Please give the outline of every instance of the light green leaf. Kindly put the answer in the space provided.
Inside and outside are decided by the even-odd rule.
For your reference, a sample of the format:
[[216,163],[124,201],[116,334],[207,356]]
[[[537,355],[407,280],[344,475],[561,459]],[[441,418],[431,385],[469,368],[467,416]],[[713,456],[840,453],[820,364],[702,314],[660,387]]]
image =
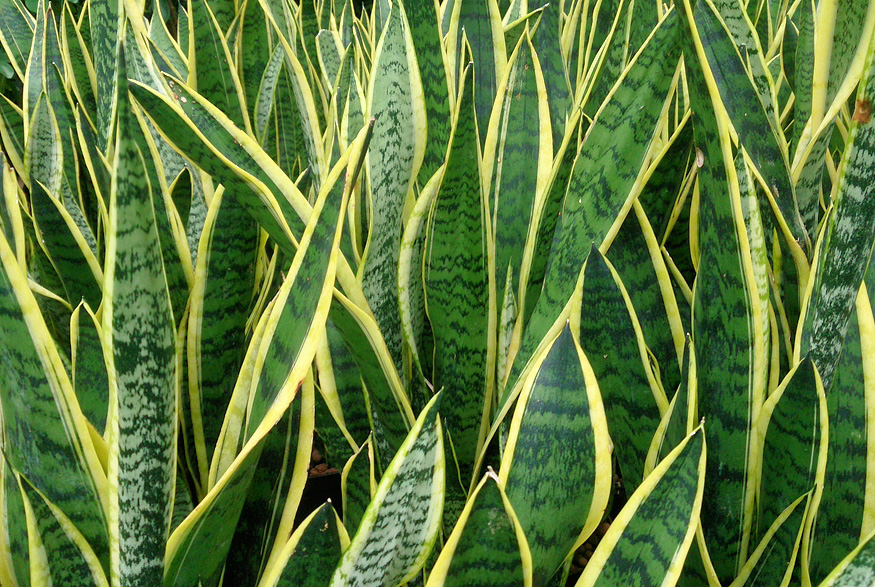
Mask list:
[[399,450],[385,471],[375,494],[349,547],[344,553],[331,579],[331,587],[351,586],[362,587],[391,587],[411,580],[426,562],[439,530],[444,496],[445,470],[443,430],[438,413],[439,394],[434,396],[422,412]]
[[[108,348],[107,362],[110,382],[109,456],[111,580],[126,585],[142,582],[157,585],[163,579],[165,542],[169,531],[176,470],[177,386],[176,335],[156,224],[154,187],[149,184],[144,155],[136,143],[130,127],[139,123],[130,110],[125,66],[120,68],[117,82],[120,94],[117,100],[119,126],[115,141],[107,232],[105,295],[103,305],[104,335]],[[124,63],[122,50],[119,62]]]
[[368,176],[370,180],[369,211],[369,237],[365,252],[362,288],[386,340],[392,358],[399,366],[401,359],[401,334],[396,285],[398,281],[397,271],[402,227],[402,213],[424,154],[425,117],[422,87],[410,28],[402,2],[398,0],[393,6],[376,50],[371,83],[368,94],[368,116],[376,118],[368,161]]

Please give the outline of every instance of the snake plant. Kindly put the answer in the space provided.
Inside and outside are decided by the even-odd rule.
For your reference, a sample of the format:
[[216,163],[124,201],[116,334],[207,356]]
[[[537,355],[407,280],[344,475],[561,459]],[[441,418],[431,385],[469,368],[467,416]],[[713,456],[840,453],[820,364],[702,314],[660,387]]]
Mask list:
[[[6,80],[0,86],[0,586],[52,586],[528,586],[871,586],[875,580],[875,326],[873,247],[875,243],[875,0],[557,0],[375,0],[364,8],[351,0],[85,0],[78,2],[0,0],[0,42]],[[341,498],[312,497],[317,476],[328,471]]]

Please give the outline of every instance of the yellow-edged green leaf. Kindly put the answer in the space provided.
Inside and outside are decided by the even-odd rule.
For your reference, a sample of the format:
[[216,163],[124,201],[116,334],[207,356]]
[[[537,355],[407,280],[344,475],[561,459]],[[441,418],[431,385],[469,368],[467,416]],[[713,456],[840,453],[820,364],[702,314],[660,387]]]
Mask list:
[[52,584],[88,587],[108,587],[108,582],[104,571],[101,567],[100,561],[88,543],[68,518],[55,506],[46,501],[41,494],[23,478],[20,482],[21,489],[26,497],[40,535],[40,539]]
[[[189,6],[192,46],[189,51],[188,72],[188,83],[191,88],[196,90],[222,112],[239,128],[248,128],[249,121],[243,107],[244,99],[240,82],[229,51],[223,36],[222,28],[206,0],[190,0]],[[219,0],[211,1],[223,5]]]
[[631,493],[644,478],[645,461],[653,437],[660,422],[660,416],[668,408],[668,402],[650,367],[640,325],[628,295],[615,272],[594,245],[585,267],[579,324],[579,336],[581,348],[586,355],[598,381],[617,461],[621,470],[627,492]]
[[30,52],[35,25],[35,19],[20,0],[6,0],[0,7],[0,41],[7,53],[11,58],[11,62],[20,80],[24,78],[27,62]]
[[700,427],[691,434],[660,463],[631,496],[599,543],[575,587],[623,585],[657,585],[672,587],[676,584],[694,536],[703,500],[706,456],[704,430]]
[[190,298],[187,336],[189,394],[194,431],[203,484],[205,483],[209,456],[218,439],[228,401],[233,391],[235,379],[244,358],[246,342],[246,326],[252,301],[258,240],[257,226],[235,196],[217,190],[211,202],[198,253],[194,284]]
[[472,493],[453,531],[430,573],[427,587],[474,587],[486,584],[496,587],[532,587],[532,567],[531,556],[522,528],[510,502],[496,475],[490,471],[483,478]]
[[84,417],[79,409],[70,380],[22,269],[5,239],[0,239],[0,316],[3,335],[0,339],[0,362],[8,367],[0,370],[0,402],[2,406],[5,443],[4,452],[12,468],[23,476],[72,521],[99,556],[105,571],[109,569],[106,501],[107,489],[106,480]]
[[74,309],[71,319],[71,340],[72,344],[73,382],[79,404],[84,414],[99,433],[103,434],[106,427],[109,403],[109,383],[103,351],[102,333],[99,320],[87,304],[81,303]]
[[693,109],[694,139],[701,164],[698,172],[699,212],[697,231],[700,249],[693,301],[693,339],[696,354],[699,416],[704,417],[713,433],[709,435],[709,459],[702,519],[703,530],[718,577],[724,581],[734,576],[746,558],[752,516],[753,480],[747,469],[751,460],[751,426],[760,409],[765,391],[764,364],[767,359],[762,328],[760,299],[756,289],[735,164],[729,151],[729,130],[715,114],[714,103],[719,99],[693,19],[693,10],[685,3],[684,23],[690,22],[685,53]]
[[442,414],[447,429],[452,436],[456,455],[460,463],[463,487],[470,483],[471,467],[480,444],[480,427],[484,401],[489,401],[490,360],[495,353],[489,354],[489,317],[495,313],[495,303],[490,295],[488,247],[488,215],[480,187],[472,70],[468,68],[464,77],[464,85],[443,176],[432,206],[425,252],[425,292],[426,306],[434,337],[434,388],[443,390],[444,405]]
[[259,587],[320,587],[327,584],[334,569],[349,541],[346,531],[330,502],[321,506],[309,516],[295,531],[284,546],[281,554],[274,568],[259,582]]
[[529,542],[532,558],[534,585],[544,585],[570,552],[584,541],[600,522],[606,508],[611,482],[610,439],[604,410],[595,375],[567,323],[549,348],[536,358],[540,363],[526,379],[516,405],[502,459],[500,477]]

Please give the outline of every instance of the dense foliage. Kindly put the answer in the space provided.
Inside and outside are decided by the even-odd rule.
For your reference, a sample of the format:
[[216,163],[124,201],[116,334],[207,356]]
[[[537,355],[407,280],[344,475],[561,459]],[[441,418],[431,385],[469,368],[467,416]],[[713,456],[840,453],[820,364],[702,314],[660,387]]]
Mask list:
[[[2,187],[0,218],[0,581],[3,586],[325,586],[874,585],[875,566],[875,308],[867,288],[875,285],[875,122],[875,0],[561,0],[376,0],[363,12],[350,0],[244,0],[27,2],[0,0]],[[340,479],[340,500],[307,505],[319,476]]]

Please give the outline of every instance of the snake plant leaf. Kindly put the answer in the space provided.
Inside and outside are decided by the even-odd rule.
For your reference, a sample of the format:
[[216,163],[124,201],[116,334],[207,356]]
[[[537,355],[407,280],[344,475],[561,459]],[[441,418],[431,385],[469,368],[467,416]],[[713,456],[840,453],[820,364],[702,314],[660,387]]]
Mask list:
[[590,117],[594,117],[616,82],[621,76],[626,64],[628,28],[629,24],[629,13],[631,2],[624,0],[619,0],[613,10],[605,10],[606,6],[599,11],[599,20],[610,24],[598,54],[594,57],[590,76],[585,87],[581,100],[584,106],[584,112]]
[[[138,124],[130,109],[124,65],[117,81],[120,95],[117,100],[119,127],[116,140],[107,228],[107,252],[103,307],[104,335],[108,348],[108,370],[110,379],[109,458],[110,541],[113,581],[160,583],[164,573],[164,547],[169,528],[176,463],[177,398],[175,328],[155,219],[155,192],[149,183],[143,154],[131,134],[131,126]],[[152,481],[147,484],[141,483],[144,476]]]
[[[567,190],[542,292],[539,297],[512,370],[518,376],[541,340],[571,296],[576,278],[593,243],[600,247],[610,242],[619,226],[614,227],[618,219],[626,215],[638,190],[636,181],[647,154],[654,129],[662,113],[664,98],[667,94],[680,53],[677,11],[670,11],[619,80],[588,131],[583,148],[577,156]],[[622,153],[622,157],[614,157],[612,153]],[[505,395],[512,386],[508,385]]]
[[98,135],[98,148],[105,153],[110,143],[110,136],[115,118],[117,90],[116,85],[116,73],[120,65],[118,49],[123,18],[118,0],[97,0],[88,4],[90,31],[91,49],[97,83],[97,117],[95,121]]
[[480,423],[484,401],[490,402],[488,378],[495,352],[489,353],[490,323],[495,313],[494,285],[490,286],[488,244],[484,240],[489,218],[480,185],[476,132],[473,70],[467,68],[443,177],[432,207],[426,246],[425,291],[427,311],[434,335],[434,387],[443,390],[445,404],[441,412],[446,426],[453,436],[456,455],[462,468],[462,486],[470,484],[471,468],[480,444]]
[[317,341],[323,335],[333,288],[338,256],[337,248],[342,232],[342,225],[349,194],[345,189],[339,195],[332,189],[336,183],[342,181],[342,173],[350,160],[348,152],[342,161],[337,165],[324,184],[307,229],[302,237],[298,252],[275,301],[277,308],[277,323],[269,325],[270,346],[265,355],[261,373],[254,388],[248,411],[244,437],[250,437],[272,409],[272,405],[290,377],[289,366],[297,363],[302,356],[315,355]]
[[594,245],[585,267],[579,325],[580,344],[598,381],[616,457],[629,494],[643,480],[645,460],[653,437],[660,422],[660,416],[668,407],[668,402],[662,389],[651,370],[639,322],[625,288],[613,269]]
[[595,550],[576,585],[580,587],[639,584],[673,587],[676,583],[695,534],[697,518],[702,507],[706,462],[705,430],[700,426],[669,454],[640,485],[617,516]]
[[427,587],[472,587],[487,584],[497,587],[532,587],[532,565],[531,556],[522,528],[510,502],[496,475],[490,471],[483,478],[471,494],[457,523],[448,539],[429,576]]
[[707,57],[693,19],[693,9],[686,4],[685,23],[690,22],[685,56],[693,111],[694,135],[697,147],[698,181],[700,208],[697,228],[700,253],[693,300],[693,338],[696,349],[699,416],[706,418],[710,430],[720,430],[710,438],[708,471],[702,520],[705,539],[710,544],[721,544],[719,549],[712,547],[711,556],[718,576],[723,580],[733,576],[746,557],[752,516],[753,482],[747,466],[757,466],[750,443],[751,427],[761,408],[766,386],[767,336],[763,329],[761,300],[757,288],[750,243],[745,225],[738,177],[729,144],[729,131],[724,122],[714,114],[713,102],[719,100],[716,85],[710,78]]
[[400,365],[401,351],[401,332],[396,285],[398,280],[397,272],[402,226],[402,212],[424,156],[426,126],[423,90],[410,28],[403,4],[400,0],[393,5],[375,53],[372,80],[368,94],[368,115],[376,118],[368,162],[371,195],[369,237],[365,252],[362,288],[383,333],[394,361]]
[[257,81],[264,77],[265,70],[273,52],[278,50],[276,46],[271,47],[268,24],[260,3],[256,0],[247,0],[240,10],[242,20],[234,49],[236,61],[239,65],[239,75],[245,98],[245,103],[248,110],[249,117],[256,129],[258,128],[256,123],[257,117],[256,111],[257,97],[260,87]]
[[566,130],[566,120],[570,112],[572,101],[572,91],[570,86],[566,60],[561,48],[561,19],[562,15],[559,3],[555,2],[549,2],[543,7],[538,28],[532,39],[533,46],[539,58],[543,72],[550,113],[554,149],[558,149]]
[[24,169],[25,147],[25,129],[22,108],[4,96],[0,103],[0,136],[2,140],[4,153],[15,169]]
[[[637,315],[645,342],[656,363],[654,370],[658,376],[664,390],[674,390],[683,380],[679,360],[683,350],[683,334],[686,328],[673,287],[671,278],[663,256],[660,243],[649,218],[640,202],[635,202],[632,212],[624,222],[607,255],[624,285]],[[682,437],[676,439],[675,445],[680,441]]]
[[372,437],[369,436],[359,447],[357,451],[349,458],[343,468],[341,479],[342,505],[344,526],[349,529],[358,530],[366,510],[376,490],[376,483],[374,469],[375,457]]
[[35,27],[23,82],[22,97],[22,106],[25,116],[25,124],[29,127],[29,117],[32,113],[40,93],[45,90],[46,61],[45,54],[46,26],[46,10],[44,2],[40,0],[37,6]]
[[[345,343],[342,335],[329,317],[326,326],[326,342],[328,346],[331,372],[334,390],[336,394],[345,427],[358,447],[365,442],[371,431],[369,419],[365,388],[353,355]],[[320,365],[320,377],[322,369]]]
[[[283,538],[290,533],[293,519],[289,519],[287,512],[297,510],[301,502],[307,474],[306,468],[309,463],[313,448],[312,440],[316,423],[314,406],[294,401],[274,428],[260,442],[261,450],[256,469],[248,488],[242,508],[233,530],[233,536],[224,566],[223,581],[242,586],[254,584],[274,558],[274,553],[280,546]],[[304,385],[312,386],[309,375]],[[316,395],[307,390],[308,398]]]
[[[794,151],[802,146],[801,139],[804,128],[811,115],[812,107],[812,88],[814,72],[814,55],[815,41],[814,36],[816,8],[815,3],[810,0],[801,3],[793,15],[792,21],[798,30],[793,69],[793,89],[796,99],[792,138],[792,144]],[[800,199],[800,211],[804,213],[803,203]],[[797,192],[797,196],[803,195]]]
[[344,190],[338,199],[332,189],[352,159],[349,151],[335,167],[318,198],[297,252],[282,284],[271,305],[272,309],[262,315],[258,328],[261,333],[253,337],[234,389],[210,470],[210,484],[214,483],[224,474],[248,439],[261,438],[273,427],[294,395],[295,389],[306,373],[324,330],[339,255],[337,249],[342,227],[341,221],[348,199],[348,191]]
[[346,531],[330,502],[321,506],[303,521],[284,546],[275,566],[265,575],[258,587],[318,587],[326,585],[330,581],[332,572],[349,542]]
[[61,52],[64,58],[66,71],[70,72],[71,89],[81,105],[88,113],[90,120],[94,120],[96,116],[96,77],[93,61],[69,4],[64,5],[63,23],[61,31]]
[[[311,174],[317,188],[324,174],[328,173],[328,165],[325,160],[326,154],[322,147],[322,130],[325,126],[321,113],[323,108],[321,99],[316,101],[313,91],[317,82],[309,80],[309,75],[302,62],[309,66],[304,50],[298,55],[282,32],[282,22],[285,22],[282,5],[272,7],[267,4],[267,0],[260,0],[266,16],[272,25],[279,33],[279,39],[286,54],[286,66],[297,112],[300,120],[300,126],[305,142]],[[317,55],[313,46],[313,59]],[[314,44],[316,39],[311,39]]]
[[[46,501],[40,493],[24,479],[20,479],[20,486],[33,517],[32,525],[38,530],[43,553],[38,557],[33,555],[31,560],[38,561],[41,557],[47,564],[47,573],[51,578],[52,584],[88,587],[108,587],[109,583],[98,558],[82,535],[65,515],[54,505]],[[32,572],[30,576],[40,576],[42,572]]]
[[275,104],[275,93],[285,54],[281,46],[277,45],[265,67],[254,103],[255,133],[260,142],[264,144],[270,116]]
[[88,305],[83,302],[75,308],[71,317],[71,340],[73,344],[71,356],[73,366],[72,377],[78,402],[84,414],[102,436],[106,428],[109,403],[109,381],[103,354],[102,330],[98,319]]
[[172,70],[174,75],[179,78],[187,78],[188,74],[188,66],[187,59],[178,44],[176,40],[170,33],[165,22],[165,17],[163,12],[168,9],[156,5],[149,23],[148,36],[157,51],[168,64]]
[[875,539],[875,531],[864,539],[860,543],[852,552],[848,554],[824,580],[819,587],[865,587],[875,582]]
[[[46,252],[56,268],[66,291],[66,299],[74,304],[83,299],[96,307],[100,304],[101,293],[98,279],[102,282],[103,274],[96,258],[78,228],[75,221],[56,196],[49,194],[47,188],[37,180],[33,180],[31,186],[31,196],[34,207],[34,215],[38,228],[45,237]],[[82,270],[83,260],[89,266],[87,271]]]
[[3,516],[4,523],[0,527],[0,552],[4,552],[0,565],[0,571],[4,584],[16,585],[31,585],[30,572],[27,523],[25,507],[18,479],[4,455],[2,461],[2,485],[0,491],[2,502],[0,506]]
[[776,217],[788,240],[795,239],[805,251],[810,248],[809,239],[798,210],[786,152],[782,147],[780,139],[783,135],[774,116],[770,116],[766,107],[762,102],[763,93],[758,93],[749,78],[737,49],[714,7],[708,0],[704,0],[695,8],[695,25],[702,40],[702,45],[707,56],[709,70],[714,76],[724,105],[744,147],[762,176],[770,197]]
[[[249,130],[249,121],[243,106],[245,99],[230,52],[223,36],[223,30],[206,0],[190,0],[189,7],[192,46],[189,50],[188,71],[188,84],[192,89],[196,90],[222,112],[239,128]],[[217,0],[211,1],[219,5],[225,4]]]
[[[529,267],[529,275],[520,275],[519,307],[523,325],[528,323],[541,292],[548,265],[552,243],[554,238],[568,183],[578,151],[581,126],[579,122],[571,125],[555,156],[551,179],[543,206],[540,212],[537,235],[533,238],[527,238],[523,267]],[[518,330],[522,333],[521,325]]]
[[[506,12],[503,20],[504,30],[505,46],[509,48],[515,48],[518,44],[522,36],[528,27],[533,33],[538,25],[541,14],[548,7],[547,5],[522,15],[509,23]],[[561,135],[559,139],[561,143]]]
[[467,37],[477,81],[478,92],[475,99],[479,140],[482,147],[497,92],[498,84],[504,75],[507,62],[507,52],[504,42],[502,19],[496,0],[456,0],[453,6],[449,26],[443,29],[447,34],[447,42],[448,61],[452,79],[457,90],[462,86],[464,68],[468,65],[464,55],[463,37]]
[[0,42],[10,59],[12,65],[19,79],[24,79],[31,48],[35,26],[35,19],[20,0],[5,0],[0,9]]
[[[180,105],[186,107],[184,113],[165,97],[144,86],[132,82],[131,93],[171,144],[205,171],[216,176],[228,187],[247,184],[252,190],[242,189],[234,192],[244,205],[262,226],[290,256],[294,256],[295,248],[293,239],[302,234],[304,226],[288,199],[290,195],[300,203],[306,202],[303,195],[254,142],[251,138],[234,126],[213,108],[206,106],[204,101],[195,101],[195,94],[184,89],[180,82],[171,82],[171,86]],[[273,178],[264,171],[262,165],[272,169]],[[280,189],[274,180],[279,180],[284,189]]]
[[856,108],[850,132],[839,171],[834,213],[830,216],[816,263],[800,340],[797,346],[797,356],[808,355],[815,363],[823,379],[825,389],[830,389],[847,327],[847,323],[875,243],[875,202],[869,162],[875,149],[875,122],[871,121],[872,101],[875,97],[875,44],[868,53],[864,75],[856,101]]
[[[756,541],[762,540],[767,530],[790,504],[800,496],[815,488],[811,498],[816,506],[821,500],[827,463],[828,420],[827,402],[822,383],[811,359],[806,359],[795,367],[765,402],[757,424],[760,436],[763,440],[759,508],[757,519],[760,531],[755,534]],[[778,541],[778,537],[772,538],[770,550],[791,554],[796,537],[794,532],[781,538],[787,542]]]
[[211,201],[198,252],[194,284],[189,301],[187,352],[189,392],[194,432],[202,483],[206,485],[208,455],[217,442],[228,401],[233,391],[235,379],[244,358],[246,339],[246,327],[255,279],[256,250],[258,242],[257,226],[235,196],[217,191]]
[[731,587],[765,585],[778,585],[785,587],[794,579],[800,550],[811,501],[810,491],[796,499],[775,519],[770,528],[764,532],[762,539],[738,574]]
[[14,169],[10,167],[8,161],[2,161],[2,168],[2,201],[0,206],[0,226],[3,236],[12,249],[21,266],[26,268],[26,234],[23,216],[19,198],[20,189]]
[[[766,114],[772,120],[777,120],[778,114],[775,107],[775,92],[773,78],[765,61],[762,42],[756,35],[755,25],[744,11],[742,6],[729,0],[712,0],[712,5],[741,55]],[[786,147],[781,149],[786,153]]]
[[331,319],[339,331],[348,350],[352,354],[370,399],[371,416],[374,420],[375,441],[381,449],[388,448],[393,454],[400,447],[414,420],[411,404],[376,321],[358,306],[338,292],[332,302]]
[[339,38],[339,34],[331,30],[323,29],[316,35],[318,61],[323,78],[322,81],[325,88],[333,92],[336,86],[343,56],[342,44]]
[[[106,478],[98,459],[93,439],[87,429],[87,423],[78,406],[72,385],[22,269],[5,239],[0,239],[0,302],[4,336],[0,338],[0,354],[3,364],[11,367],[0,371],[0,400],[4,416],[5,457],[13,469],[22,475],[69,518],[97,553],[107,553],[109,544],[106,521]],[[108,560],[102,557],[101,562],[105,571],[109,568]]]
[[[815,50],[815,78],[813,88],[813,117],[817,116],[818,106],[822,107],[825,118],[851,95],[861,73],[861,67],[868,51],[871,54],[871,40],[875,23],[871,16],[874,5],[872,0],[857,2],[842,0],[826,8],[829,14],[819,15],[819,18],[831,18],[832,22],[824,21]],[[831,45],[828,57],[824,55],[821,49],[827,44]],[[865,68],[871,69],[871,65]],[[821,84],[821,80],[827,83]]]
[[[278,84],[275,92],[274,113],[275,121],[272,126],[275,134],[276,152],[276,159],[282,170],[291,178],[312,168],[312,158],[308,160],[308,136],[298,109],[298,100],[296,96],[296,87],[288,68],[284,63],[279,73]],[[311,167],[306,166],[309,160]]]
[[415,0],[405,5],[420,74],[424,97],[427,122],[427,140],[418,179],[420,184],[424,185],[444,162],[451,130],[452,118],[450,108],[452,103],[448,83],[448,74],[445,63],[445,52],[438,18],[439,4],[433,0]]
[[[547,89],[539,61],[527,31],[508,62],[507,75],[499,85],[495,108],[500,114],[496,124],[491,123],[487,134],[484,152],[484,177],[490,177],[489,201],[495,245],[496,284],[504,284],[509,266],[514,275],[520,276],[526,240],[533,217],[542,204],[539,200],[545,197],[552,163],[551,122]],[[533,126],[533,117],[537,122],[538,133],[529,132]]]
[[445,467],[442,426],[438,414],[438,401],[441,394],[436,394],[422,412],[399,450],[387,468],[357,531],[335,570],[330,583],[331,587],[354,585],[359,587],[380,586],[388,587],[404,583],[414,577],[425,563],[435,541],[440,525],[445,479]]
[[832,386],[827,395],[827,409],[829,416],[829,442],[828,455],[817,519],[810,538],[811,548],[810,568],[812,581],[816,583],[823,579],[859,541],[871,526],[872,517],[867,513],[872,497],[860,491],[873,468],[872,449],[860,431],[867,429],[867,414],[872,402],[872,389],[868,374],[872,359],[870,337],[875,327],[875,320],[872,316],[872,302],[868,292],[873,282],[872,270],[868,270],[865,285],[858,294],[856,311],[851,313],[841,355]]
[[532,558],[534,585],[544,585],[572,550],[583,543],[601,520],[606,509],[611,483],[611,445],[605,413],[594,372],[567,323],[548,349],[535,358],[540,363],[526,380],[517,401],[502,459],[500,477],[528,540]]

